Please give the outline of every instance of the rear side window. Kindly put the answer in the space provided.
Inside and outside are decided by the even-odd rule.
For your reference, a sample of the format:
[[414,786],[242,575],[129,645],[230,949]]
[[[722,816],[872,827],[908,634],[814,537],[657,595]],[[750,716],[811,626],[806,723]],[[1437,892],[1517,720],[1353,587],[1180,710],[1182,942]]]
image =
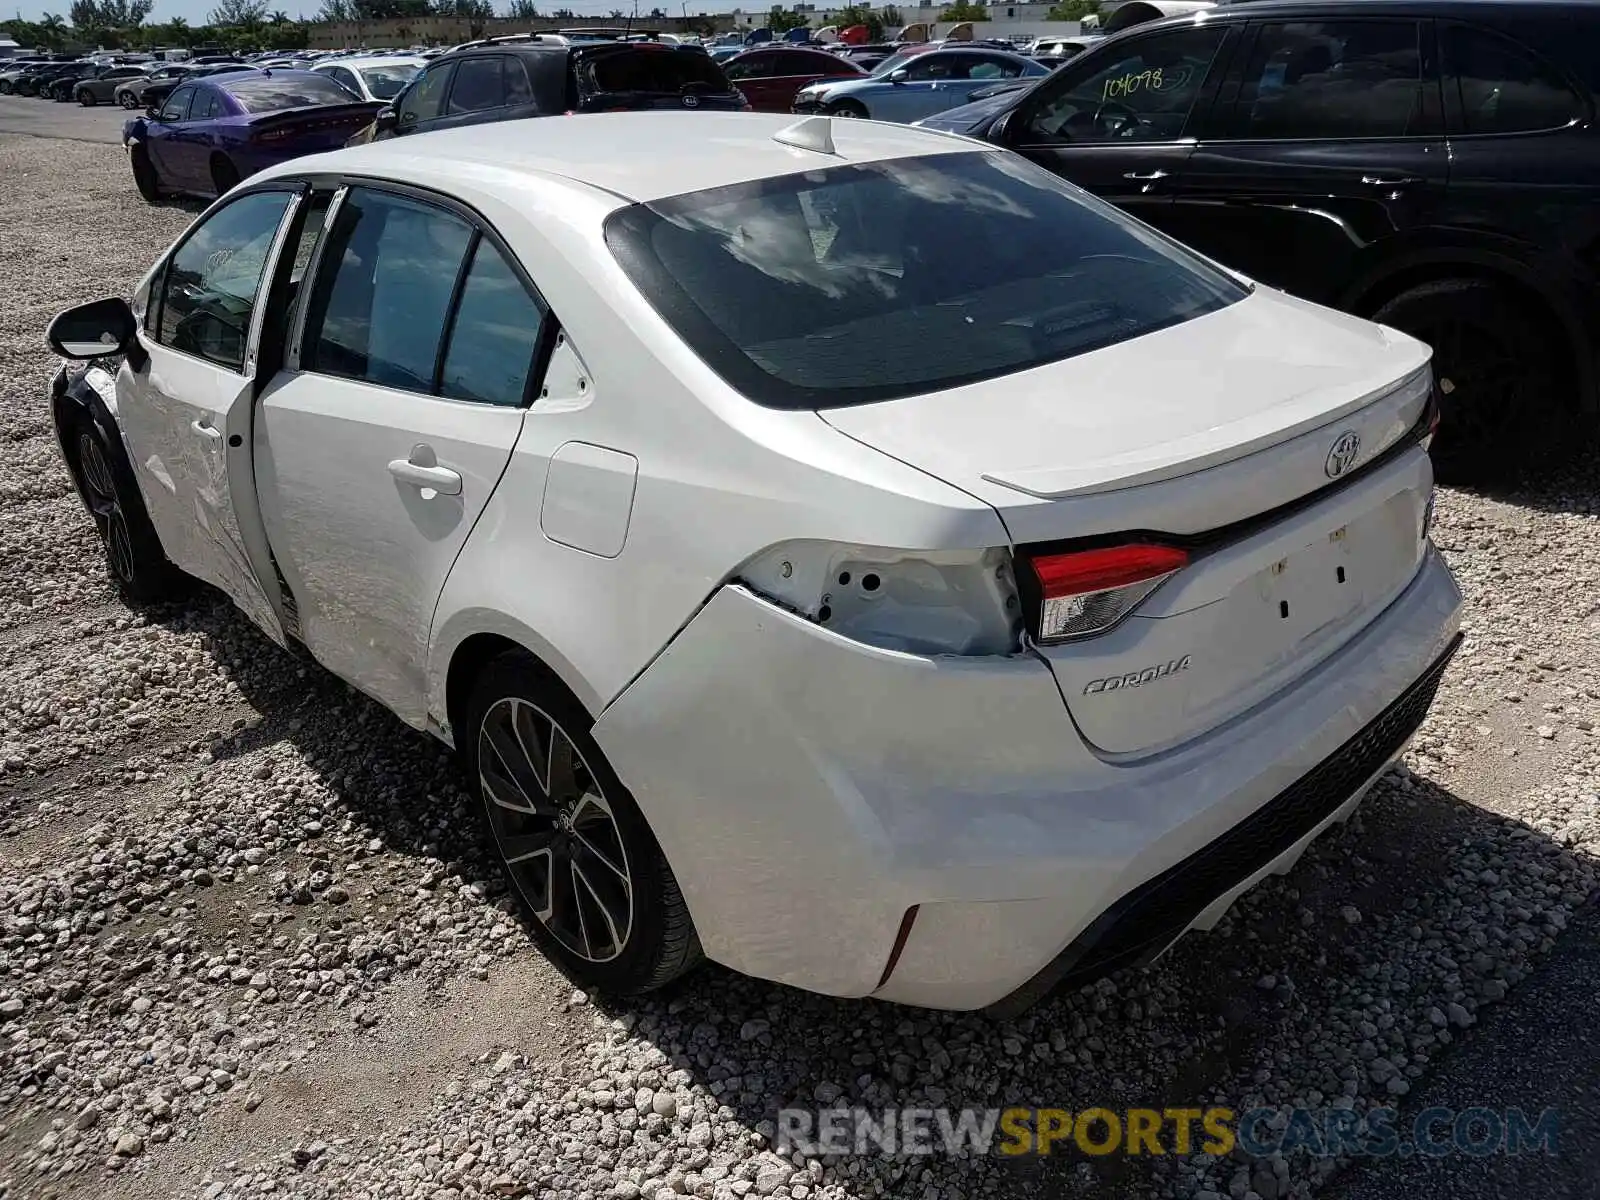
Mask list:
[[302,365],[309,370],[405,390],[431,393],[454,285],[472,238],[471,226],[451,212],[400,197],[353,188],[341,206],[323,260],[319,284],[308,311]]
[[706,55],[698,52],[674,50],[655,46],[641,46],[627,51],[594,55],[582,67],[590,83],[590,90],[611,93],[647,93],[676,95],[708,92],[723,93],[731,89],[721,68]]
[[1560,76],[1506,39],[1493,34],[1463,26],[1447,26],[1441,31],[1447,87],[1457,88],[1460,102],[1462,132],[1469,134],[1500,134],[1558,129],[1583,118],[1587,106]]
[[1426,133],[1418,24],[1408,21],[1355,21],[1263,23],[1245,71],[1231,134],[1241,138],[1332,139],[1419,136]]
[[511,406],[521,405],[539,344],[543,312],[499,251],[486,239],[479,239],[456,311],[441,378],[440,394],[451,398]]
[[190,112],[190,119],[205,120],[217,118],[227,115],[226,107],[220,96],[213,89],[197,90]]
[[307,75],[297,78],[263,75],[258,78],[248,78],[226,84],[227,89],[249,113],[268,113],[292,108],[328,104],[346,104],[352,101],[351,93],[332,80],[320,75]]
[[624,270],[682,339],[731,384],[757,403],[779,408],[820,409],[936,391],[1074,356],[1188,320],[1231,304],[1248,293],[1228,276],[1018,156],[968,152],[814,170],[620,209],[607,221],[606,242]]
[[454,115],[483,111],[499,107],[505,103],[502,82],[501,58],[497,55],[465,59],[457,65],[455,81],[450,93],[447,112]]

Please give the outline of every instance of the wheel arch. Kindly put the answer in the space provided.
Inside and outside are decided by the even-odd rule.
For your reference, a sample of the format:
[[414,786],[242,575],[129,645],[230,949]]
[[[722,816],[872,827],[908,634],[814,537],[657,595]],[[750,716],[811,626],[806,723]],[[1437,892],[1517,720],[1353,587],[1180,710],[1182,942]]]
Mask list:
[[1580,314],[1541,283],[1536,273],[1524,261],[1490,248],[1454,246],[1418,250],[1387,262],[1382,267],[1358,277],[1337,300],[1337,307],[1366,318],[1403,292],[1422,285],[1452,279],[1474,279],[1496,284],[1551,320],[1566,352],[1567,366],[1580,411],[1593,416],[1600,408],[1593,341]]
[[552,646],[524,624],[502,614],[481,611],[459,615],[446,624],[444,633],[436,639],[432,658],[443,665],[443,670],[430,671],[429,722],[456,747],[456,730],[477,679],[491,660],[508,651],[519,651],[528,655],[594,719],[603,707],[600,697],[571,663]]
[[87,380],[87,371],[72,376],[62,367],[53,381],[51,389],[51,416],[58,447],[68,470],[81,503],[89,511],[81,470],[71,444],[71,428],[75,421],[86,419],[101,427],[113,451],[121,460],[121,466],[136,478],[113,406]]

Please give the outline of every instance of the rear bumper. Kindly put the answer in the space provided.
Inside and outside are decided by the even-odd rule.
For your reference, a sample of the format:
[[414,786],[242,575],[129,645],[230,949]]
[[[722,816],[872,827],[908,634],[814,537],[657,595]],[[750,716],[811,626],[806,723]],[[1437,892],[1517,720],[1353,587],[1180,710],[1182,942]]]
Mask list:
[[[594,735],[641,804],[681,885],[708,955],[740,971],[822,992],[962,1010],[1031,1000],[1058,980],[1109,969],[1157,952],[1187,927],[1206,924],[1264,872],[1285,869],[1323,826],[1347,812],[1420,723],[1457,630],[1461,594],[1432,549],[1411,585],[1359,635],[1278,696],[1180,749],[1131,764],[1106,763],[1083,746],[1045,664],[1031,657],[935,660],[850,643],[737,587],[725,588],[597,722]],[[887,969],[911,908],[917,911],[891,972]]]

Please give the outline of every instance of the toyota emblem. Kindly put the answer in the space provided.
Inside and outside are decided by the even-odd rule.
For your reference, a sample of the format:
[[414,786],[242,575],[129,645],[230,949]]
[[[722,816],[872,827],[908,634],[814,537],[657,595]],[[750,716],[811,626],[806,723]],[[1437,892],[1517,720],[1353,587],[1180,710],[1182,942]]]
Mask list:
[[1345,431],[1337,437],[1328,454],[1325,465],[1326,474],[1330,478],[1337,478],[1344,474],[1354,463],[1359,455],[1360,445],[1359,435],[1354,431]]
[[693,108],[698,107],[698,99],[692,95],[687,95],[682,97],[682,103],[685,108]]

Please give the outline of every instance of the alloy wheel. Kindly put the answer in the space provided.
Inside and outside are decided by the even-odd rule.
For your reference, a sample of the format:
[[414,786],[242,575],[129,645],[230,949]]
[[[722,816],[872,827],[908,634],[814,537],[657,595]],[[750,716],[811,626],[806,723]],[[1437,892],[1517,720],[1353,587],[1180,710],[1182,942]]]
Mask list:
[[1453,440],[1464,443],[1490,442],[1509,433],[1519,420],[1527,419],[1523,403],[1528,370],[1493,329],[1458,320],[1413,332],[1434,347],[1436,369]]
[[79,439],[79,461],[85,481],[88,502],[106,549],[110,566],[118,578],[125,582],[132,582],[134,574],[132,542],[124,512],[117,494],[114,478],[101,444],[89,432],[81,432]]
[[603,963],[617,958],[628,943],[634,924],[634,889],[628,859],[610,802],[578,748],[557,722],[534,703],[508,696],[490,706],[477,732],[480,786],[493,838],[510,878],[537,919],[566,950],[588,962]]

